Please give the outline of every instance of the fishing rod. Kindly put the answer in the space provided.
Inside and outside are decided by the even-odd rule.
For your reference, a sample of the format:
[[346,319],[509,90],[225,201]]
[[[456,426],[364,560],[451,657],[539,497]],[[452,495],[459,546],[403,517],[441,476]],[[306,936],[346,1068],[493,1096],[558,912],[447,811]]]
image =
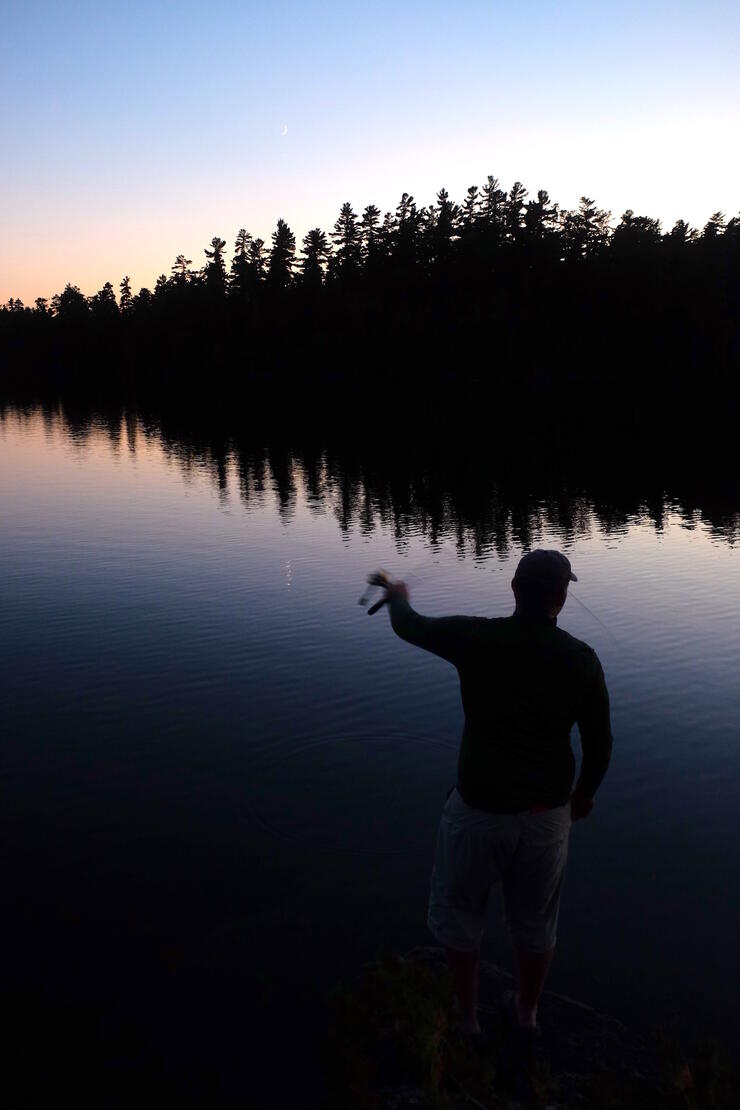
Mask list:
[[[363,606],[367,606],[374,591],[378,588],[383,588],[387,589],[391,584],[392,580],[388,572],[382,569],[368,575],[367,582],[367,587],[357,603]],[[368,615],[374,615],[386,602],[387,598],[383,597],[367,609]]]
[[[387,589],[393,582],[391,575],[387,570],[381,569],[368,575],[366,588],[357,603],[364,607],[368,606],[371,597],[377,588]],[[433,563],[432,559],[427,559],[411,567],[403,570],[404,579],[417,576],[419,570],[427,570]],[[386,602],[387,598],[382,598],[369,607],[367,611],[368,615],[373,616]]]

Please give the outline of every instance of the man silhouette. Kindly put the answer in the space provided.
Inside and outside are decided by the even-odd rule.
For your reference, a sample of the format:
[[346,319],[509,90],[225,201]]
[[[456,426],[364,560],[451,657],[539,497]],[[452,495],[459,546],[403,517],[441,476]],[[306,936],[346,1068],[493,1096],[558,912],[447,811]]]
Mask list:
[[[517,952],[518,984],[509,1015],[519,1029],[536,1029],[538,1001],[554,954],[561,887],[565,871],[570,823],[591,813],[594,795],[607,769],[612,746],[608,696],[602,668],[593,649],[557,627],[557,616],[565,603],[569,582],[577,580],[566,557],[555,550],[535,550],[521,557],[512,582],[516,603],[514,615],[498,619],[463,616],[428,618],[413,611],[404,582],[388,584],[386,596],[393,630],[402,638],[453,663],[458,669],[465,715],[456,786],[448,796],[439,827],[428,912],[429,929],[446,950],[459,1008],[461,1032],[472,1039],[481,1034],[477,1011],[479,957],[486,907],[493,884],[501,882],[508,926]],[[580,775],[574,789],[575,765],[569,734],[575,722],[579,726],[583,755]]]

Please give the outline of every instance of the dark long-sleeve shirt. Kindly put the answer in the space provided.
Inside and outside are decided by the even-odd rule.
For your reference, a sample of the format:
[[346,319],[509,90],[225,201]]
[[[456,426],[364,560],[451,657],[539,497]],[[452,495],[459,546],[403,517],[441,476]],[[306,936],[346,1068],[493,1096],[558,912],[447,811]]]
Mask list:
[[461,616],[430,618],[418,614],[405,599],[393,598],[389,605],[393,630],[403,639],[453,663],[459,674],[465,721],[458,765],[458,790],[471,807],[498,812],[514,812],[538,805],[554,806],[566,804],[573,786],[575,762],[569,736],[574,723],[579,725],[583,754],[578,790],[592,798],[607,769],[612,745],[608,695],[602,667],[594,650],[558,627],[554,618],[529,618],[518,613],[504,619]]

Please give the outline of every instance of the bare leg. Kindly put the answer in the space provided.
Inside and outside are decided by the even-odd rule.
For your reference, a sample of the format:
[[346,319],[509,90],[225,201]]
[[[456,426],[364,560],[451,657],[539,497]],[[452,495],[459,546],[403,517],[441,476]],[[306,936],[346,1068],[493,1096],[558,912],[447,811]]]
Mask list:
[[455,993],[460,1009],[461,1030],[466,1033],[481,1032],[477,1014],[478,1000],[479,972],[480,948],[470,951],[462,951],[446,948],[448,962],[452,975]]
[[520,1026],[532,1028],[536,1027],[537,1009],[538,1003],[553,956],[554,948],[544,952],[539,953],[517,950],[519,978],[519,989],[515,997],[515,1007]]

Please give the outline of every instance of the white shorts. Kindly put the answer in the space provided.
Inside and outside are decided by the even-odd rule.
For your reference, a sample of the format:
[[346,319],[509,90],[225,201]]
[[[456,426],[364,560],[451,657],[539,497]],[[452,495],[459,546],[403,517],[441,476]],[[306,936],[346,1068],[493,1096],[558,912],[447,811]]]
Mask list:
[[544,811],[501,814],[474,809],[466,804],[456,788],[448,798],[440,821],[429,903],[428,926],[438,942],[452,949],[469,952],[479,946],[483,933],[486,909],[492,886],[501,881],[508,926],[515,946],[522,951],[542,952],[555,948],[560,895],[566,866],[571,817],[569,804]]

